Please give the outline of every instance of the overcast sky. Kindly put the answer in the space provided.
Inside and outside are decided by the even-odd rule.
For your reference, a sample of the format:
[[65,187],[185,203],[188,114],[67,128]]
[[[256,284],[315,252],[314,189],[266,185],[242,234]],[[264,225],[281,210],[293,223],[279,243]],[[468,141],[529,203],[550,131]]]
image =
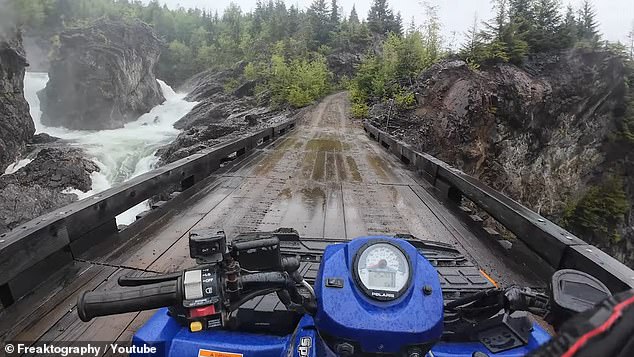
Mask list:
[[[435,0],[439,7],[439,12],[445,37],[449,41],[453,38],[452,32],[458,33],[457,41],[462,40],[462,35],[473,22],[475,13],[480,20],[489,20],[492,16],[490,0]],[[631,30],[634,19],[634,0],[594,0],[594,5],[597,11],[598,20],[601,25],[601,31],[607,39],[614,41],[619,40],[625,43],[627,33]],[[389,0],[390,4],[396,11],[400,11],[407,25],[413,16],[418,24],[422,22],[423,14],[419,0]],[[187,8],[194,7],[223,11],[232,0],[158,0],[173,8],[180,6]],[[351,9],[354,3],[360,16],[365,17],[371,5],[372,0],[337,0],[347,14]],[[244,10],[248,11],[254,8],[257,0],[233,0]],[[289,5],[294,4],[305,9],[313,0],[284,0]],[[562,0],[563,5],[571,4],[577,8],[584,0]]]

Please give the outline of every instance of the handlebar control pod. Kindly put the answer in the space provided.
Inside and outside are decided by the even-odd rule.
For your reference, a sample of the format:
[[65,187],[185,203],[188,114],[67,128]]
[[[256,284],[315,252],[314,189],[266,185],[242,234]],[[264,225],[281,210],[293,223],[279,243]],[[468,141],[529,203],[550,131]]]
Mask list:
[[176,280],[119,290],[104,292],[85,292],[78,298],[77,307],[79,318],[86,323],[95,317],[112,315],[130,312],[134,312],[172,306],[181,303],[183,298],[182,287],[182,279]]

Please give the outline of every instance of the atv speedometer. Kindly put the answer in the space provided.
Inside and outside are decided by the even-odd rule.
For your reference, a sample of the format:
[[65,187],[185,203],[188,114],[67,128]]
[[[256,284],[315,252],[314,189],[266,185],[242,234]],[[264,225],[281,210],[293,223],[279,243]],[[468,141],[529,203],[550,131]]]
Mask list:
[[355,257],[354,268],[355,278],[357,284],[365,294],[374,299],[381,300],[392,300],[401,296],[408,288],[411,278],[410,260],[406,253],[398,246],[386,241],[374,241],[360,248]]

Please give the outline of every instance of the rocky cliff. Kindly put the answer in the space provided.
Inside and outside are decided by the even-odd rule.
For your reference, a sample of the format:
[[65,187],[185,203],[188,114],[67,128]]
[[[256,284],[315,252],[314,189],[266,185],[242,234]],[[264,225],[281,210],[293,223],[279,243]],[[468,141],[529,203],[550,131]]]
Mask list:
[[49,81],[45,89],[39,93],[43,115],[42,122],[50,126],[61,126],[73,129],[108,129],[121,127],[126,123],[134,120],[155,106],[163,102],[164,98],[155,77],[154,70],[161,52],[161,43],[150,26],[136,20],[129,21],[100,19],[87,26],[69,29],[59,34],[59,45],[50,64]]
[[29,106],[24,96],[23,80],[27,64],[20,34],[13,30],[4,30],[0,29],[0,174],[2,174],[8,165],[16,161],[25,150],[27,142],[31,140],[35,131],[33,122],[29,113]]
[[598,245],[616,257],[632,265],[634,261],[634,251],[631,247],[634,237],[629,223],[634,187],[627,173],[632,171],[632,160],[626,159],[628,148],[619,142],[619,123],[625,112],[625,94],[624,67],[622,59],[608,53],[570,52],[566,54],[534,56],[522,68],[508,64],[497,64],[472,70],[463,61],[447,61],[437,64],[421,75],[414,84],[404,86],[407,92],[414,94],[415,100],[411,109],[385,103],[376,105],[370,110],[378,125],[385,127],[390,118],[390,131],[418,148],[456,166],[572,230],[586,240]]
[[160,150],[158,154],[161,158],[160,163],[169,163],[193,154],[199,151],[216,145],[224,141],[240,138],[280,122],[285,121],[290,113],[286,111],[274,110],[263,104],[254,96],[255,82],[243,78],[244,63],[237,63],[232,69],[221,71],[210,70],[199,73],[186,81],[180,89],[189,93],[185,99],[199,102],[188,114],[175,123],[175,127],[183,131],[174,142]]

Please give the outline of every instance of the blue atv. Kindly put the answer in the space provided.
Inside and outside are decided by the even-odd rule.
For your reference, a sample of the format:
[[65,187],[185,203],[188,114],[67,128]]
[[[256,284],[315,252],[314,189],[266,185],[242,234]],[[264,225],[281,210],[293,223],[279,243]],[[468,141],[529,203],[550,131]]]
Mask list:
[[106,292],[84,292],[78,300],[77,309],[81,320],[88,321],[95,317],[160,308],[132,338],[132,354],[139,356],[282,357],[389,355],[412,357],[435,356],[525,356],[549,340],[551,336],[533,317],[544,317],[554,327],[573,314],[588,308],[610,294],[597,279],[577,271],[560,271],[555,274],[550,295],[521,287],[497,288],[457,251],[446,245],[418,240],[410,236],[374,236],[345,241],[302,239],[293,229],[280,229],[274,232],[238,235],[228,245],[224,232],[201,230],[190,233],[190,255],[197,260],[197,267],[177,273],[157,276],[119,278],[119,285],[128,288]]

